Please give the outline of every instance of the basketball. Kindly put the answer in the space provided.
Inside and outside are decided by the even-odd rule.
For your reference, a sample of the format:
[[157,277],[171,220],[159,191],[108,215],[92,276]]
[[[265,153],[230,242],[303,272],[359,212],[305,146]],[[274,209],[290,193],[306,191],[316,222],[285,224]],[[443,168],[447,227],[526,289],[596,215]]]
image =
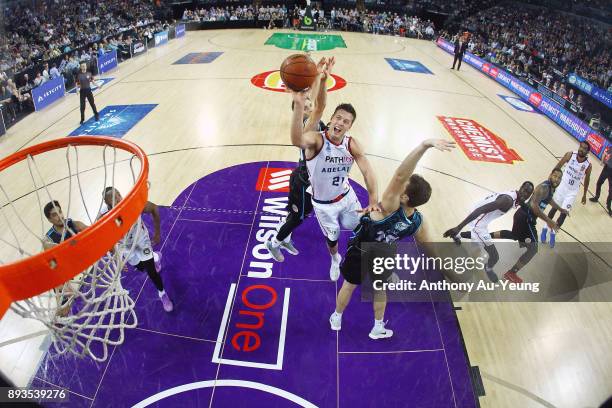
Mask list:
[[301,91],[311,86],[318,74],[316,65],[312,59],[306,54],[295,54],[286,58],[281,65],[280,72],[281,78],[286,87],[295,91]]

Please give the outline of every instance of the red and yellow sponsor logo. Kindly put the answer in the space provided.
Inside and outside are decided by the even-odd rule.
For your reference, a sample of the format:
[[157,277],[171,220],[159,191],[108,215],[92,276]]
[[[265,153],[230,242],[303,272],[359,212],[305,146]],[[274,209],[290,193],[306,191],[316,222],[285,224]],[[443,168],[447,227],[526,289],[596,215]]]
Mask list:
[[522,159],[515,150],[509,148],[504,140],[492,132],[476,122],[470,119],[436,116],[462,149],[468,158],[473,161],[478,161],[509,164],[513,164],[514,161],[522,161]]
[[[281,92],[285,92],[286,88],[280,76],[280,71],[274,70],[275,71],[270,71],[259,74],[251,78],[251,83],[260,88],[272,91]],[[346,86],[347,82],[342,78],[333,74],[327,80],[327,88],[329,92],[338,90]]]

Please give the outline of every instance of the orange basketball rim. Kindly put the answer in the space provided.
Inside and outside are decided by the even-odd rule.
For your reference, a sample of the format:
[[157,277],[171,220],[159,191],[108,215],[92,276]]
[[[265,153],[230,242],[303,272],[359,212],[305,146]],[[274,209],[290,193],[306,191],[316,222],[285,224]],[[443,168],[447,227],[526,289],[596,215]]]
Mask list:
[[19,151],[5,158],[0,161],[0,172],[32,156],[70,146],[107,146],[130,152],[140,160],[141,164],[140,174],[130,192],[106,214],[83,231],[67,239],[54,247],[29,257],[8,264],[0,265],[0,317],[2,317],[12,302],[29,298],[45,292],[68,281],[95,263],[123,237],[137,220],[148,200],[148,174],[149,168],[147,156],[140,147],[130,142],[109,137],[100,137],[80,136],[78,137],[67,137],[42,143]]

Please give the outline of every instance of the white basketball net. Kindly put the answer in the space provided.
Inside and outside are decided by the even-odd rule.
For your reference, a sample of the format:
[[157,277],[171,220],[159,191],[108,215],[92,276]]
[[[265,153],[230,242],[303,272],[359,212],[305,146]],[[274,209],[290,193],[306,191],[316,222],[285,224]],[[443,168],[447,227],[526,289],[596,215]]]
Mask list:
[[[111,146],[69,146],[30,157],[0,173],[0,222],[6,226],[0,234],[0,264],[26,258],[42,250],[44,244],[50,241],[44,237],[52,226],[43,213],[43,207],[49,202],[58,201],[64,214],[63,225],[65,231],[71,231],[66,223],[68,219],[81,221],[88,226],[94,224],[104,205],[103,196],[104,188],[109,186],[126,193],[134,186],[142,166],[137,156]],[[96,361],[104,361],[108,356],[108,347],[121,344],[124,340],[124,330],[137,326],[137,317],[134,311],[134,301],[121,283],[122,271],[139,238],[135,237],[127,248],[125,241],[117,243],[111,248],[100,248],[101,257],[98,261],[63,285],[29,299],[12,303],[11,309],[22,317],[40,320],[50,331],[57,354],[70,352],[80,356],[88,355]],[[22,191],[28,173],[34,189]],[[21,180],[22,192],[15,192],[14,176]],[[140,217],[135,227],[138,235],[142,229]],[[67,167],[67,171],[60,175],[63,166]],[[79,169],[83,161],[87,168]],[[40,230],[35,226],[40,219]],[[102,156],[101,165],[99,158],[100,152]]]

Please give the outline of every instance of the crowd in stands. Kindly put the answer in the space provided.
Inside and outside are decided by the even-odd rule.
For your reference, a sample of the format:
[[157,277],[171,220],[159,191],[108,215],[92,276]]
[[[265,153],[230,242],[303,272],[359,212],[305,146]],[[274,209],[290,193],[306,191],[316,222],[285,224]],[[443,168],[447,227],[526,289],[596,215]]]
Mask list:
[[543,8],[527,8],[515,5],[506,5],[502,7],[498,6],[480,12],[466,19],[463,25],[473,33],[469,47],[471,51],[477,55],[485,57],[495,63],[506,67],[519,76],[532,76],[552,87],[561,87],[561,79],[574,72],[603,89],[612,89],[612,32],[604,27],[589,20]]
[[[327,15],[321,10],[316,8],[312,10],[314,22],[321,29],[331,29],[381,34],[397,35],[433,39],[435,34],[433,23],[429,21],[424,21],[415,16],[401,15],[397,13],[368,11],[359,11],[355,9],[334,8]],[[288,10],[284,5],[268,6],[262,6],[258,9],[251,5],[237,5],[239,6],[213,7],[207,9],[185,10],[182,17],[183,21],[224,21],[247,20],[273,20],[282,21],[283,27],[287,28],[298,26],[301,16],[305,14],[305,9],[296,7],[292,10]]]
[[5,117],[9,122],[14,121],[19,112],[33,109],[30,92],[33,88],[61,75],[65,78],[67,87],[72,85],[80,63],[85,62],[95,73],[97,57],[112,50],[116,50],[120,60],[128,56],[133,43],[152,39],[154,34],[164,28],[161,22],[154,19],[154,7],[152,1],[142,0],[103,0],[99,1],[83,0],[45,0],[32,3],[9,2],[2,14],[4,21],[4,31],[0,32],[0,101],[3,105]]
[[187,21],[200,21],[204,22],[217,21],[223,21],[252,20],[256,19],[261,20],[285,20],[287,13],[287,9],[284,5],[268,6],[261,6],[258,8],[250,4],[251,5],[226,6],[225,8],[219,7],[212,7],[208,9],[203,8],[192,10],[185,9],[183,13],[182,20]]
[[569,74],[575,73],[600,88],[612,92],[612,31],[609,27],[592,20],[568,13],[540,7],[530,7],[514,3],[482,10],[463,20],[461,26],[461,30],[440,31],[440,36],[453,41],[457,32],[468,30],[471,34],[468,49],[472,53],[501,67],[531,83],[534,81],[544,86],[561,98],[571,103],[574,111],[594,127],[608,137],[612,136],[611,118],[609,108],[573,87],[569,81]]
[[[335,8],[324,12],[315,6],[312,11],[317,28],[321,30],[341,30],[429,39],[434,39],[439,34],[451,40],[457,32],[468,30],[472,34],[469,45],[470,51],[510,71],[517,76],[538,81],[582,109],[586,97],[568,84],[567,74],[574,72],[601,88],[612,91],[612,30],[590,20],[546,8],[508,3],[500,5],[494,0],[411,0],[406,3],[407,9],[436,11],[448,15],[444,29],[438,32],[432,22],[412,15],[397,12]],[[155,3],[149,0],[43,0],[32,3],[8,3],[3,14],[5,30],[0,33],[0,101],[20,107],[32,105],[29,90],[61,74],[70,85],[82,61],[95,67],[96,58],[110,50],[117,50],[120,60],[129,56],[133,43],[151,41],[155,33],[167,28],[156,14]],[[279,25],[286,28],[297,27],[305,11],[303,7],[288,8],[281,4],[243,4],[237,0],[223,7],[213,5],[184,11],[181,18],[185,21],[207,22],[257,20],[269,21],[268,29]],[[590,10],[612,8],[605,0],[573,1],[569,9],[586,7]],[[524,0],[538,5],[544,0]]]
[[18,72],[31,67],[41,61],[47,61],[78,48],[153,22],[152,2],[144,0],[105,0],[99,1],[48,0],[34,3],[36,8],[29,7],[30,3],[14,5],[4,11],[5,34],[0,36],[0,71],[12,70]]

